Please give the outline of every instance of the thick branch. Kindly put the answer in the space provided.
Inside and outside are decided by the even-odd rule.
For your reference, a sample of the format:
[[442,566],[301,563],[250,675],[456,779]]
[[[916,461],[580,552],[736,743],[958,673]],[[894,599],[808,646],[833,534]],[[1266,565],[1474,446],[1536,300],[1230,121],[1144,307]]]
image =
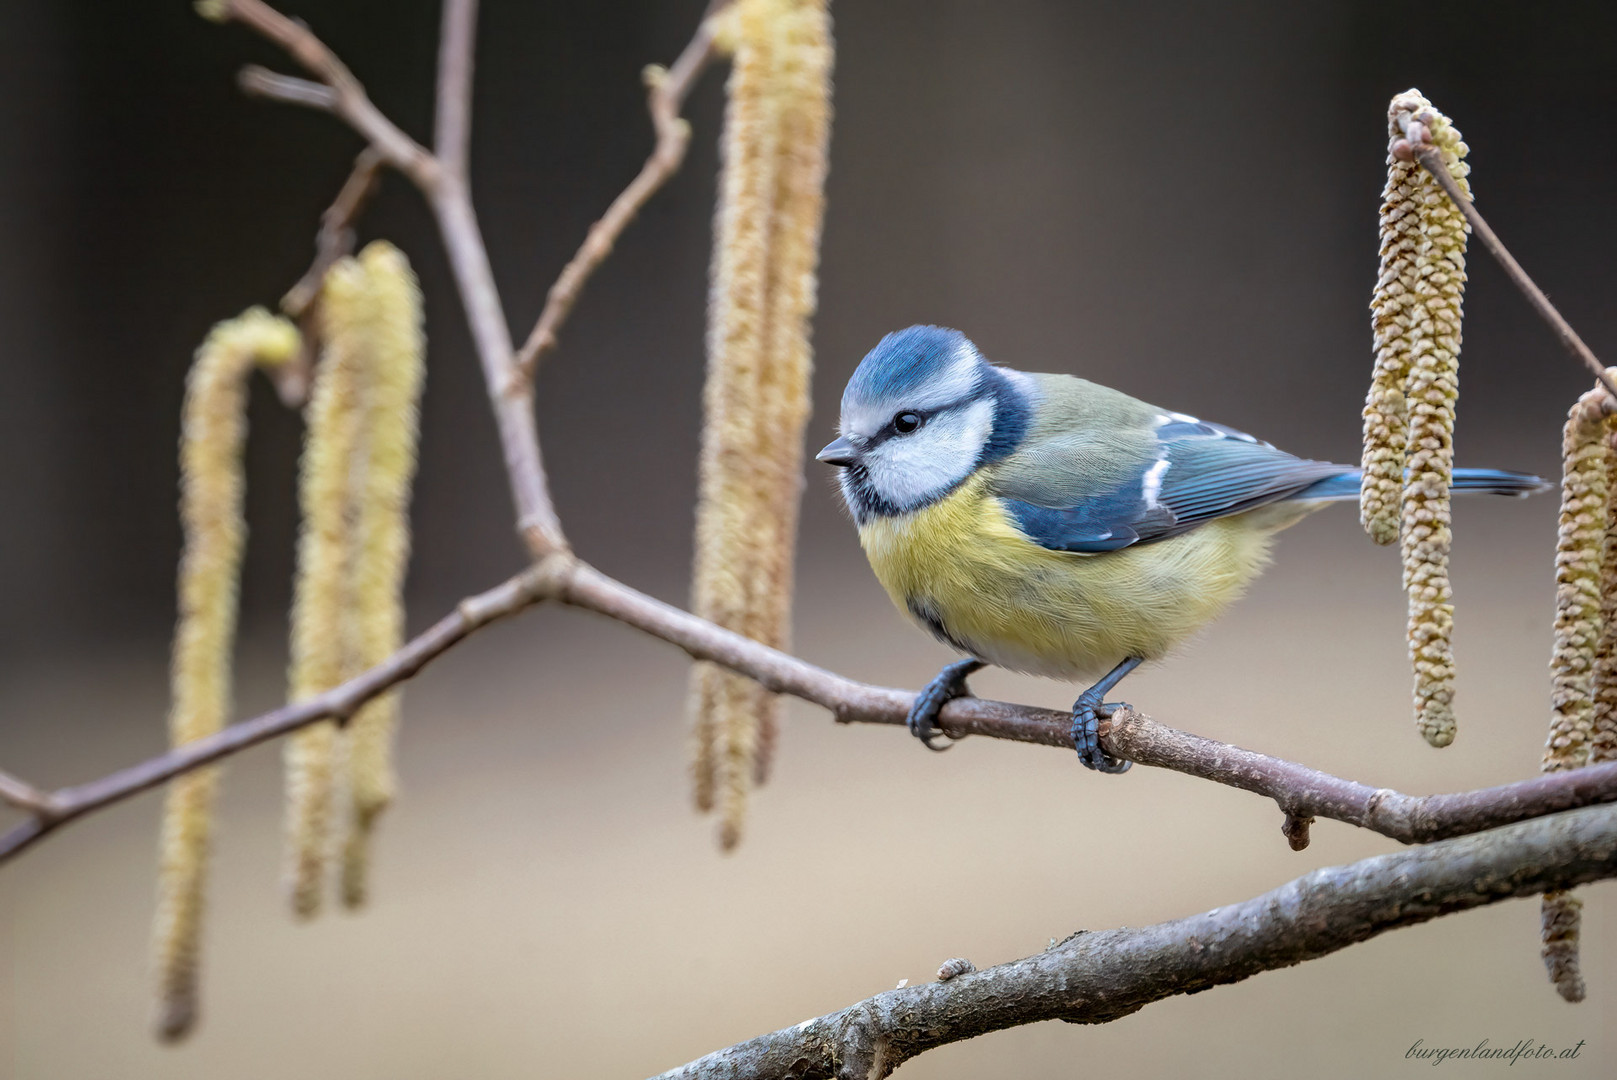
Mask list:
[[531,379],[540,359],[558,344],[558,331],[574,307],[588,279],[612,251],[619,237],[649,200],[682,165],[690,140],[690,125],[678,115],[696,81],[714,53],[714,14],[726,5],[726,0],[711,5],[697,32],[670,69],[650,65],[644,73],[648,89],[648,105],[657,141],[641,171],[590,229],[584,242],[550,289],[540,317],[517,356],[516,365],[524,378]]
[[1045,1020],[1107,1023],[1169,996],[1192,993],[1323,956],[1399,927],[1504,900],[1617,876],[1617,808],[1599,806],[1313,872],[1252,900],[1154,926],[1078,933],[1040,955],[937,982],[884,992],[851,1007],[709,1055],[663,1075],[658,1080],[767,1080],[771,1078],[877,1080],[926,1050],[997,1030]]
[[[682,648],[691,658],[715,661],[774,690],[826,707],[839,722],[903,725],[914,697],[911,692],[857,682],[741,636],[628,587],[565,553],[557,553],[503,584],[468,600],[385,662],[318,697],[236,723],[222,731],[96,781],[43,796],[53,809],[49,822],[31,820],[0,839],[0,862],[24,849],[52,829],[177,776],[327,717],[345,717],[366,701],[408,677],[479,628],[547,598],[600,613]],[[1418,797],[1356,783],[1293,763],[1175,730],[1125,707],[1102,725],[1101,744],[1114,756],[1177,771],[1272,798],[1291,819],[1324,817],[1363,827],[1409,844],[1470,833],[1581,806],[1617,801],[1617,762],[1554,773],[1479,791]],[[940,727],[950,738],[978,735],[1071,750],[1069,714],[1046,709],[968,697],[949,702],[940,716]]]

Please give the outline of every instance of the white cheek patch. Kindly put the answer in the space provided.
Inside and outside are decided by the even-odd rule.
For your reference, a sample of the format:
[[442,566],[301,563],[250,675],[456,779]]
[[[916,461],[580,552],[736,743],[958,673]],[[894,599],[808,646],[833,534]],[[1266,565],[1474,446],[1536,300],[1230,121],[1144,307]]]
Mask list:
[[913,434],[888,438],[865,457],[870,483],[880,497],[902,510],[915,509],[951,490],[971,473],[992,429],[994,403],[986,399],[937,414]]

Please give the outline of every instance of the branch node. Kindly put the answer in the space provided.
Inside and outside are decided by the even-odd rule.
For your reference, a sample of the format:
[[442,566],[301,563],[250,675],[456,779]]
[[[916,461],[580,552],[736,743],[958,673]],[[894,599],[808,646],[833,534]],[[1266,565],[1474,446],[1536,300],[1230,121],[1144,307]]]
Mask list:
[[1306,815],[1292,811],[1286,811],[1281,831],[1293,851],[1301,851],[1307,848],[1310,842],[1310,828],[1316,819],[1311,815]]

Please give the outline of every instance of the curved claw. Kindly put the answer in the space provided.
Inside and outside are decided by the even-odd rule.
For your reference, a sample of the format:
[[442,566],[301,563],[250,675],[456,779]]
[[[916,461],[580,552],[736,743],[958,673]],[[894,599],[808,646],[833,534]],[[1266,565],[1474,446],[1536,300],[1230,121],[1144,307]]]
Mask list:
[[1100,746],[1098,734],[1098,718],[1101,714],[1109,717],[1116,709],[1128,707],[1120,703],[1104,704],[1104,696],[1123,678],[1143,662],[1140,657],[1126,657],[1103,678],[1080,695],[1073,707],[1071,730],[1071,737],[1081,763],[1091,770],[1111,774],[1119,774],[1128,770],[1133,762],[1111,756]]
[[906,718],[906,726],[930,751],[941,752],[949,749],[952,743],[934,744],[942,734],[936,723],[939,713],[947,702],[968,693],[965,683],[967,677],[984,666],[984,662],[974,659],[966,659],[947,666],[918,694]]
[[1132,765],[1131,761],[1113,757],[1100,746],[1098,736],[1098,717],[1103,710],[1108,716],[1114,710],[1125,706],[1120,703],[1103,703],[1093,700],[1087,692],[1075,703],[1072,720],[1071,735],[1080,761],[1086,768],[1106,774],[1120,774],[1127,771]]

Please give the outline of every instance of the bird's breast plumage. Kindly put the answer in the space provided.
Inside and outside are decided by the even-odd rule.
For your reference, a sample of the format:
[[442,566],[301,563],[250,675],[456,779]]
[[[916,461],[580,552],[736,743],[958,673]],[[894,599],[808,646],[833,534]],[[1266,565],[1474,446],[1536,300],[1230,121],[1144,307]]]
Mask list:
[[899,608],[952,646],[1004,668],[1060,678],[1094,678],[1128,657],[1159,658],[1214,617],[1263,569],[1273,526],[1255,528],[1239,516],[1217,520],[1170,539],[1099,555],[1052,550],[1029,538],[993,491],[993,469],[983,469],[946,497],[910,513],[870,518],[860,526],[860,540],[877,577]]

